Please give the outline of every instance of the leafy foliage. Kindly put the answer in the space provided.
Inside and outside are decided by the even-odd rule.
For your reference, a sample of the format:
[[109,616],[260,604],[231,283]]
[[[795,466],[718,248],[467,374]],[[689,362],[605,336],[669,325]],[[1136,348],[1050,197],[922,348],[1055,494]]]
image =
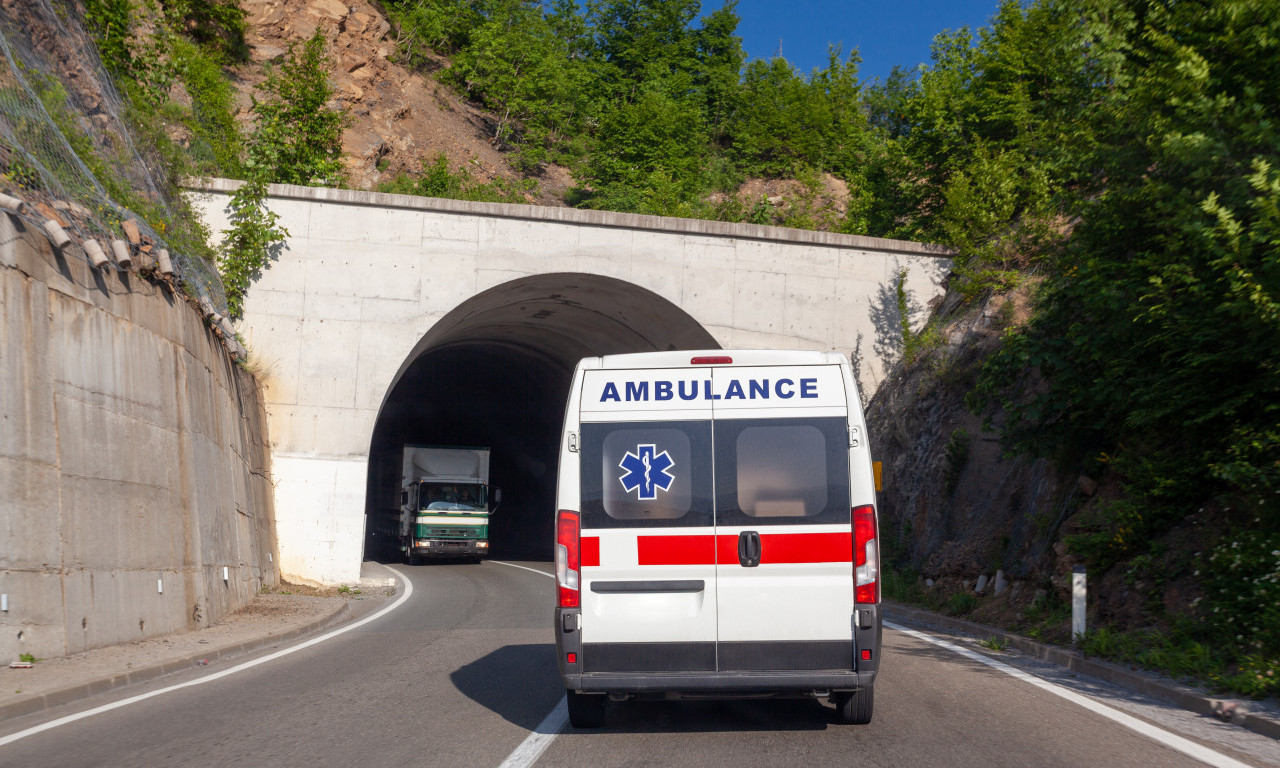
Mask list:
[[341,133],[346,116],[327,107],[333,92],[327,76],[329,63],[322,34],[318,30],[300,48],[291,45],[284,61],[267,75],[253,99],[254,128],[246,141],[247,156],[244,163],[247,180],[230,198],[230,228],[226,230],[219,262],[231,317],[241,316],[244,298],[250,284],[266,268],[288,233],[265,203],[267,183],[289,183],[307,185],[337,184],[341,181]]
[[179,112],[176,118],[188,126],[193,136],[190,149],[197,170],[211,171],[227,175],[239,175],[242,149],[242,139],[234,115],[234,90],[214,57],[195,44],[183,38],[176,38],[172,44],[171,53],[177,77],[182,83],[191,101],[190,113]]
[[259,176],[244,183],[230,198],[229,228],[225,232],[219,266],[227,298],[229,315],[239,318],[243,313],[245,296],[252,282],[257,279],[288,235],[287,230],[278,224],[278,215],[267,207],[267,183]]
[[[1073,459],[1102,456],[1124,478],[1130,495],[1146,500],[1140,512],[1098,523],[1120,554],[1147,540],[1204,498],[1238,492],[1271,526],[1280,523],[1276,494],[1280,484],[1280,284],[1280,179],[1274,169],[1280,144],[1274,88],[1280,45],[1280,8],[1245,0],[1202,6],[1148,7],[1142,23],[1129,27],[1126,67],[1117,74],[1129,86],[1110,95],[1094,122],[1096,143],[1088,159],[1106,181],[1101,193],[1076,199],[1072,208],[1081,221],[1069,242],[1054,251],[1038,312],[1026,332],[1013,335],[979,382],[988,398],[1010,408],[1009,439],[1018,448]],[[1025,391],[1011,375],[1030,367],[1052,384],[1038,392]],[[1122,518],[1127,535],[1112,536]]]
[[519,143],[521,151],[519,157],[524,167],[533,168],[546,158],[546,145],[560,136],[561,127],[573,121],[582,84],[580,69],[562,66],[567,54],[567,47],[537,7],[522,0],[504,0],[492,4],[481,22],[468,32],[468,46],[457,53],[446,77],[468,95],[492,109],[497,117],[493,130],[495,140],[503,144]]
[[249,51],[245,38],[246,26],[245,13],[236,0],[168,0],[165,4],[165,14],[171,23],[204,51],[219,61],[227,63],[247,60]]
[[254,129],[246,141],[247,158],[245,164],[249,176],[270,182],[309,185],[339,185],[342,179],[341,135],[346,119],[343,114],[327,107],[334,91],[328,80],[329,61],[323,36],[318,29],[300,48],[292,44],[283,62],[270,70],[253,99],[251,111],[255,118]]
[[402,176],[379,186],[379,191],[383,192],[482,202],[527,203],[520,186],[500,179],[487,183],[481,183],[475,180],[469,170],[463,168],[456,172],[450,170],[448,158],[441,152],[431,163],[423,162],[423,176],[416,178]]
[[[1280,659],[1280,532],[1250,530],[1228,535],[1210,554],[1204,567],[1206,594],[1209,603],[1211,620],[1228,643],[1241,645],[1253,652]],[[1270,682],[1280,690],[1280,680]]]

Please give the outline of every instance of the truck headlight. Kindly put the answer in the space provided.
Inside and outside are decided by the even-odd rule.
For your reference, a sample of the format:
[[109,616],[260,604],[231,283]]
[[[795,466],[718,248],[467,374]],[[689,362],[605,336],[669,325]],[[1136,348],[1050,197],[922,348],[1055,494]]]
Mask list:
[[479,548],[487,548],[488,546],[488,542],[486,541],[479,541],[481,542],[477,542],[476,546]]

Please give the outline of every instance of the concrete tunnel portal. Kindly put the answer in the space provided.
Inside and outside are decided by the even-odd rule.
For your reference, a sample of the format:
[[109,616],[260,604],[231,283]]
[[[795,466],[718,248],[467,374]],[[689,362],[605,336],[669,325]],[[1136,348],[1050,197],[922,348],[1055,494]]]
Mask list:
[[[632,352],[720,348],[712,336],[687,312],[651,291],[615,278],[577,273],[554,273],[521,278],[493,287],[465,301],[436,323],[408,355],[383,399],[370,444],[366,515],[398,508],[402,445],[409,443],[442,446],[482,446],[491,448],[491,484],[502,489],[502,503],[490,523],[491,557],[551,560],[558,451],[565,403],[574,367],[582,357]],[[373,525],[366,525],[365,558],[389,561],[397,557],[393,542],[375,535]]]

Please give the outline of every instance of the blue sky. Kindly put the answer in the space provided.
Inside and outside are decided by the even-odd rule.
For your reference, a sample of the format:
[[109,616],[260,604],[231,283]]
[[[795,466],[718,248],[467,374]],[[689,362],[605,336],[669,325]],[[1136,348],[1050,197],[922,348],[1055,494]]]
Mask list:
[[[826,65],[828,43],[842,43],[845,54],[854,47],[859,48],[863,61],[859,71],[863,79],[885,78],[896,63],[909,68],[929,61],[930,45],[934,36],[945,29],[985,26],[998,7],[998,0],[740,0],[736,9],[741,20],[737,31],[749,58],[767,58],[773,56],[781,39],[782,56],[804,73]],[[703,0],[704,13],[722,6],[724,0]]]

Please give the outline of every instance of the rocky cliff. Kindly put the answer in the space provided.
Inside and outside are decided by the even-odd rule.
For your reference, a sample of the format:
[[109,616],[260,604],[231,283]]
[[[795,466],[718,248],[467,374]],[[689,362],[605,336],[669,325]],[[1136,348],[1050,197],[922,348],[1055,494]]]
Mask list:
[[1018,619],[1034,607],[1064,597],[1071,561],[1055,543],[1064,520],[1072,514],[1081,496],[1074,479],[1064,480],[1047,460],[1004,456],[997,435],[964,405],[981,365],[998,347],[1001,333],[1011,324],[1024,322],[1030,309],[1026,290],[995,296],[977,306],[967,305],[950,292],[935,309],[927,340],[916,358],[902,361],[879,387],[867,410],[868,423],[883,470],[884,490],[880,497],[881,526],[889,565],[907,577],[906,590],[923,590],[924,596],[941,606],[953,601],[981,618]]
[[[381,10],[366,0],[241,0],[246,13],[251,60],[236,71],[242,119],[246,119],[253,87],[263,80],[263,65],[284,55],[290,44],[303,42],[319,29],[329,43],[328,52],[334,64],[331,77],[337,103],[351,118],[342,140],[349,186],[373,190],[379,181],[404,173],[421,173],[423,163],[444,152],[453,168],[466,167],[480,183],[499,177],[513,180],[519,177],[493,142],[489,114],[458,98],[427,73],[412,71],[397,62],[395,33]],[[567,188],[568,176],[558,169],[551,169],[540,193],[529,195],[529,202],[544,205],[563,205],[555,191]]]

